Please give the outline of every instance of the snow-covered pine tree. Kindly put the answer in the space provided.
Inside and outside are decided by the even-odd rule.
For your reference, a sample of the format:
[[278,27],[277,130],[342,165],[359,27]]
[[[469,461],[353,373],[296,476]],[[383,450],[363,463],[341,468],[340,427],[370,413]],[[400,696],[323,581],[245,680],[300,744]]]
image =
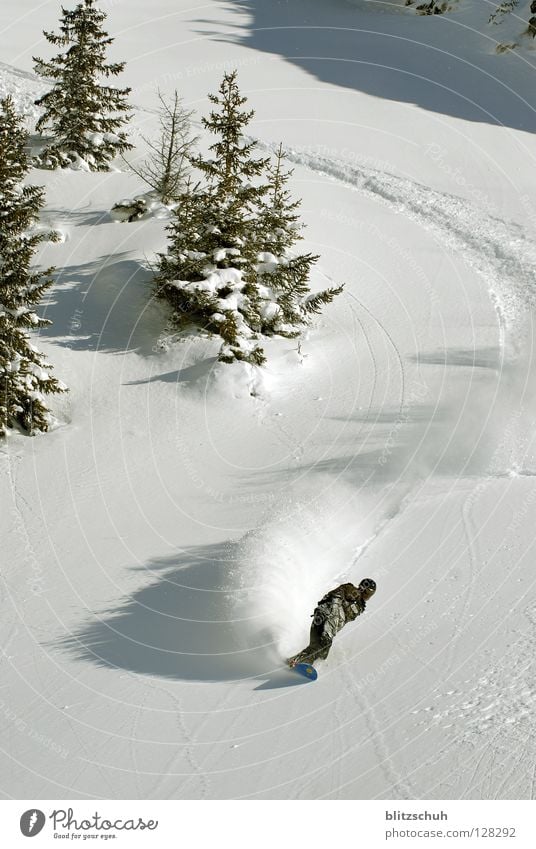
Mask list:
[[319,257],[311,254],[293,255],[291,249],[301,237],[297,211],[301,203],[292,199],[286,186],[291,174],[283,169],[283,152],[281,146],[274,165],[269,158],[255,156],[256,142],[246,139],[245,130],[255,112],[242,109],[247,99],[240,95],[235,72],[225,74],[218,95],[208,95],[215,108],[203,122],[204,127],[216,137],[208,157],[197,155],[190,160],[203,176],[203,185],[190,185],[180,198],[173,222],[168,229],[170,236],[168,254],[160,256],[156,279],[157,293],[168,300],[174,309],[174,318],[179,327],[193,325],[220,336],[224,342],[218,359],[229,363],[239,360],[261,365],[266,359],[260,343],[263,336],[278,335],[297,336],[311,313],[317,312],[343,290],[341,286],[312,294],[308,284],[311,267]]
[[264,285],[261,291],[273,306],[264,310],[261,332],[266,335],[275,334],[292,337],[297,336],[312,313],[319,313],[323,305],[330,303],[343,289],[342,285],[311,294],[309,282],[312,267],[320,257],[311,253],[295,254],[292,250],[297,242],[302,238],[298,212],[302,200],[293,200],[287,185],[293,171],[284,169],[285,154],[281,143],[275,155],[275,161],[267,166],[270,189],[262,202],[260,214],[264,239],[258,267],[259,279]]
[[29,270],[33,254],[38,244],[51,238],[51,234],[28,232],[37,219],[44,200],[43,188],[22,184],[30,168],[25,149],[28,141],[21,117],[17,115],[12,98],[8,97],[0,102],[0,232],[0,436],[5,436],[7,428],[17,422],[30,433],[35,429],[45,431],[49,428],[50,416],[44,400],[44,394],[63,392],[67,388],[50,374],[52,367],[45,358],[30,342],[28,329],[41,327],[51,323],[38,317],[33,309],[51,283],[51,268],[42,273]]
[[117,76],[124,69],[125,63],[106,63],[106,50],[113,41],[101,27],[107,15],[96,6],[95,0],[82,0],[73,11],[63,8],[59,34],[44,32],[46,39],[53,45],[62,48],[61,52],[49,62],[34,57],[36,73],[53,82],[52,88],[35,103],[44,110],[36,125],[38,132],[50,131],[51,139],[40,156],[40,163],[46,167],[66,167],[74,165],[96,171],[106,171],[115,156],[132,148],[122,127],[130,120],[127,98],[130,88],[121,89],[102,84],[100,80]]
[[172,302],[179,325],[194,324],[223,338],[220,360],[227,362],[238,360],[259,364],[266,359],[257,338],[262,325],[257,275],[257,263],[262,241],[258,218],[259,207],[267,188],[261,178],[270,160],[254,155],[256,143],[246,140],[244,132],[255,112],[242,109],[247,99],[240,94],[237,82],[237,72],[224,73],[218,96],[210,93],[209,98],[214,107],[208,118],[202,118],[203,126],[217,139],[209,148],[209,156],[196,155],[190,161],[204,176],[204,184],[193,189],[191,185],[180,199],[175,219],[170,228],[170,246],[167,256],[161,256],[156,280],[158,293]]

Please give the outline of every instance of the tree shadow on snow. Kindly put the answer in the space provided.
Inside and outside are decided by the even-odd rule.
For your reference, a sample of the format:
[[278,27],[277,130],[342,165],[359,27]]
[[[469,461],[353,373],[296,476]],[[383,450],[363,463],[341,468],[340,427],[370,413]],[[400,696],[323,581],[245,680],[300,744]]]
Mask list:
[[206,358],[189,366],[168,372],[157,374],[147,378],[125,382],[125,385],[140,385],[157,382],[170,383],[195,384],[201,379],[205,379],[218,361],[218,357],[206,357]]
[[[489,26],[489,39],[477,33],[468,36],[469,29],[457,15],[420,17],[395,5],[344,0],[293,0],[276,4],[262,0],[231,0],[227,5],[248,16],[236,35],[222,35],[222,24],[214,20],[197,21],[205,27],[214,26],[208,34],[221,41],[233,40],[256,51],[279,55],[300,67],[320,81],[357,90],[376,97],[413,104],[428,110],[466,120],[501,125],[532,132],[536,129],[535,98],[527,98],[526,61],[516,54],[497,56],[492,49],[498,32]],[[483,10],[483,25],[488,17]],[[463,47],[467,40],[471,41],[470,47]]]
[[46,216],[41,217],[52,227],[73,226],[93,226],[115,222],[111,215],[109,210],[85,210],[47,209]]
[[237,602],[244,591],[239,586],[238,544],[223,543],[190,548],[170,557],[156,559],[147,563],[143,570],[153,574],[156,580],[133,594],[117,609],[100,615],[61,641],[61,646],[79,658],[97,665],[147,675],[179,680],[216,681],[263,677],[271,679],[273,687],[291,685],[294,681],[293,674],[280,671],[281,661],[273,645],[252,622],[236,616]]
[[[434,405],[407,402],[403,407],[361,410],[346,418],[332,418],[347,425],[339,435],[328,444],[325,454],[312,462],[302,462],[289,468],[263,473],[263,487],[274,487],[284,474],[288,486],[312,475],[327,476],[357,489],[378,489],[388,491],[389,487],[433,476],[461,478],[489,473],[490,439],[493,447],[493,434],[489,438],[482,425],[485,415],[478,403],[466,403],[461,410],[448,404]],[[488,395],[484,395],[484,406]]]
[[143,355],[151,355],[156,340],[165,322],[165,317],[162,305],[157,302],[151,291],[152,273],[135,259],[105,257],[100,260],[81,265],[75,265],[64,268],[57,277],[57,283],[45,306],[43,316],[52,321],[52,325],[42,328],[39,333],[54,340],[56,344],[79,351],[89,350],[118,353],[133,351]]
[[437,351],[425,352],[409,357],[409,360],[421,365],[437,365],[454,366],[474,368],[485,368],[497,370],[501,368],[503,356],[500,347],[490,347],[478,349],[462,348],[438,349]]

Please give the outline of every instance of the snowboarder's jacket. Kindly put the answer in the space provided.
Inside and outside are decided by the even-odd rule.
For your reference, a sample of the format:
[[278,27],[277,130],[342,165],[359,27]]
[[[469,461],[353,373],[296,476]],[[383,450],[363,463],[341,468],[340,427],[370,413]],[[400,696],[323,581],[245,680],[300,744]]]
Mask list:
[[376,585],[372,579],[364,578],[358,587],[350,583],[342,584],[329,592],[319,601],[314,611],[312,624],[310,630],[310,640],[308,646],[296,655],[287,659],[287,663],[291,668],[300,663],[312,664],[319,659],[325,660],[328,656],[335,636],[344,626],[348,622],[352,621],[366,610],[366,601],[375,593]]
[[332,641],[336,633],[341,630],[346,623],[352,621],[365,611],[366,603],[359,588],[355,587],[352,583],[345,583],[327,593],[318,603],[313,615],[313,621],[316,626],[322,626],[322,633]]

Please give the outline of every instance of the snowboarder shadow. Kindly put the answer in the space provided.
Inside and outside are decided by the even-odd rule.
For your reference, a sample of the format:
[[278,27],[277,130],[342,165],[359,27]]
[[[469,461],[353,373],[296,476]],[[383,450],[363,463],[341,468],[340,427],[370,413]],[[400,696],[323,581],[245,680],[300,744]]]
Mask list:
[[300,677],[287,668],[258,677],[268,679],[254,688],[257,691],[269,690],[303,686],[311,683],[304,677]]
[[279,663],[273,645],[264,642],[245,619],[236,618],[236,602],[240,595],[238,553],[238,544],[223,543],[189,548],[173,556],[150,561],[143,568],[154,580],[130,596],[115,610],[94,615],[91,621],[61,641],[62,647],[79,658],[97,665],[170,679],[200,681],[218,681],[265,677],[275,671]]

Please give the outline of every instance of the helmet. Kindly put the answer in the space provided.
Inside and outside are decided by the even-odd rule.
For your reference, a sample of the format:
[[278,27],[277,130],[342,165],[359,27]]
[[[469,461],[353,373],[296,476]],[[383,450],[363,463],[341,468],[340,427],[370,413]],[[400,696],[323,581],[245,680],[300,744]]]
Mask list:
[[371,596],[375,593],[376,589],[376,583],[373,579],[369,578],[365,578],[360,581],[359,588],[367,593],[367,595]]

